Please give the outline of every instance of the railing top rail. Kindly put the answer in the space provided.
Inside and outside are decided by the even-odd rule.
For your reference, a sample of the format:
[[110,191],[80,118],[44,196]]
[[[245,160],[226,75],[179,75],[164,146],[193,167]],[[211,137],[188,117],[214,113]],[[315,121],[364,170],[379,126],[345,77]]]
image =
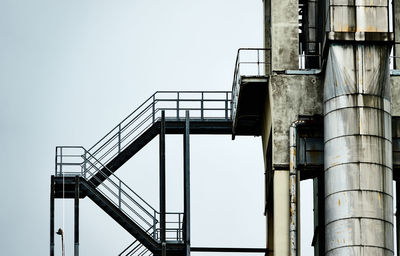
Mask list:
[[157,91],[152,95],[155,95],[159,93],[178,93],[182,94],[187,93],[211,93],[209,94],[216,93],[229,93],[232,91],[218,90],[209,90],[205,91],[199,90],[195,90],[179,91],[171,91],[168,90],[164,91]]
[[[247,48],[239,48],[237,51],[236,59],[234,69],[234,74],[233,79],[232,90],[233,92],[236,85],[238,79],[240,63],[241,63],[240,58],[241,53],[245,51],[258,51],[256,52],[265,51],[263,52],[271,51],[271,48],[261,48],[259,47],[251,48],[245,47]],[[260,56],[257,56],[257,61],[247,63],[250,64],[270,64],[270,61],[268,62],[264,60],[265,61],[260,62]]]
[[[102,163],[87,150],[82,146],[58,146],[55,148],[76,148],[84,150],[82,155],[79,156],[83,156],[83,154],[86,154],[93,160],[98,163],[101,167],[102,168],[106,169],[109,173],[112,173],[110,169]],[[153,211],[157,213],[159,212],[156,210],[134,191],[124,182],[116,175],[114,174],[111,175],[114,177],[123,185],[136,196],[144,203]],[[107,177],[107,175],[102,172],[100,168],[97,168],[100,170],[98,170],[103,176]],[[68,165],[71,163],[65,163],[65,162],[61,164],[64,165]],[[84,160],[78,164],[80,164],[80,165],[85,163]],[[57,153],[57,156],[61,156],[68,157],[65,155],[58,155]],[[88,157],[85,158],[88,159]]]
[[[84,153],[85,153],[90,156],[93,160],[100,164],[101,167],[105,169],[109,172],[111,173],[111,171],[108,167],[103,164],[87,150],[82,146],[73,146],[70,145],[66,146],[56,146],[56,148],[75,148],[82,149]],[[149,204],[140,196],[134,191],[123,181],[116,175],[113,172],[112,176],[116,178],[118,181],[128,189],[144,203],[153,211],[157,214],[161,213],[158,211],[153,207]],[[184,213],[182,212],[166,212],[167,216],[172,214],[177,215],[181,215]],[[100,169],[99,171],[105,176],[107,176]],[[65,163],[64,161],[63,165],[67,165],[72,163]],[[62,156],[67,157],[67,155],[59,155],[57,156]],[[84,164],[84,159],[83,161],[78,164]],[[82,156],[83,155],[78,155],[80,156]],[[77,155],[73,155],[76,156],[78,156]]]
[[[163,100],[155,97],[160,94],[177,94],[175,95],[182,94],[199,94],[203,95],[212,94],[231,94],[231,91],[199,91],[195,90],[183,91],[171,91],[167,90],[165,91],[157,91],[154,93],[149,97],[126,117],[116,125],[105,135],[91,147],[87,150],[90,151],[98,145],[108,136],[115,130],[120,128],[121,124],[122,124],[131,117],[137,112],[144,106],[148,103],[150,104],[154,104],[154,102],[158,100]],[[179,101],[182,99],[177,98],[173,100]],[[193,99],[194,101],[198,99]]]
[[99,143],[109,135],[116,129],[124,122],[134,114],[143,106],[150,100],[154,97],[156,93],[154,93],[148,98],[138,107],[134,110],[126,117],[114,127],[105,135],[97,142],[91,147],[90,146],[89,151],[96,147]]

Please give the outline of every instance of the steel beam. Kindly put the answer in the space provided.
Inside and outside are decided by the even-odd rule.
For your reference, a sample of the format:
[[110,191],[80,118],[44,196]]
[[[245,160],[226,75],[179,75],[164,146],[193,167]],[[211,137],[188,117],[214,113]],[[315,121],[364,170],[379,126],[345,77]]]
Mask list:
[[189,111],[186,111],[185,127],[184,140],[184,193],[184,232],[185,252],[186,256],[190,256],[190,142],[190,122]]
[[55,199],[54,195],[55,191],[54,180],[54,175],[51,176],[50,196],[50,256],[54,256],[54,232],[55,234],[54,225],[54,211]]
[[161,243],[165,243],[166,241],[166,186],[165,163],[165,113],[164,109],[161,113],[160,139],[159,144],[159,165],[160,163],[159,169],[160,167],[159,174],[159,183],[160,203],[160,235]]
[[220,247],[192,247],[191,249],[192,251],[201,252],[223,252],[242,253],[267,253],[270,251],[266,248],[238,248]]
[[75,176],[75,189],[74,208],[74,256],[79,256],[79,191],[79,176]]

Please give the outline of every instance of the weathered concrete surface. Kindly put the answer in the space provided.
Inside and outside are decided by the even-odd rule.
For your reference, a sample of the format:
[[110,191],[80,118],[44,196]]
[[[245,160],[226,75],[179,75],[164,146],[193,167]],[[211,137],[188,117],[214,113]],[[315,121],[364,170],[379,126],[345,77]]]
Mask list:
[[[394,28],[395,42],[400,42],[400,1],[393,1],[394,22]],[[395,55],[396,56],[400,56],[400,44],[396,44],[398,45],[395,45],[395,51],[394,49]],[[400,69],[400,58],[396,58],[394,59],[395,63],[395,68]]]
[[263,150],[264,162],[264,166],[267,167],[267,149],[270,138],[271,140],[271,137],[272,117],[270,104],[271,100],[271,95],[272,94],[268,93],[266,102],[265,103],[265,108],[262,124],[262,142]]
[[[289,164],[289,127],[293,121],[297,120],[299,115],[313,115],[317,114],[322,115],[323,111],[323,100],[322,93],[323,87],[321,75],[272,75],[270,81],[269,88],[268,103],[266,103],[266,110],[263,123],[264,125],[262,138],[263,142],[264,156],[266,156],[266,147],[271,136],[269,133],[272,126],[273,152],[273,164]],[[391,76],[392,92],[392,116],[400,116],[400,76]]]
[[390,81],[391,81],[392,99],[392,116],[400,116],[400,76],[391,76]]
[[316,75],[276,75],[271,76],[270,83],[269,92],[271,96],[272,102],[270,103],[272,116],[273,164],[289,164],[289,127],[291,123],[298,119],[298,115],[307,115],[322,114],[323,102],[323,90],[321,78]]
[[281,71],[289,69],[298,69],[298,47],[299,43],[298,32],[298,0],[271,0],[271,31],[272,61],[272,67],[273,71]]
[[273,199],[274,203],[273,224],[274,228],[273,231],[274,243],[273,241],[274,255],[277,256],[289,256],[289,192],[289,170],[285,171],[275,171],[273,184],[277,184],[274,186]]

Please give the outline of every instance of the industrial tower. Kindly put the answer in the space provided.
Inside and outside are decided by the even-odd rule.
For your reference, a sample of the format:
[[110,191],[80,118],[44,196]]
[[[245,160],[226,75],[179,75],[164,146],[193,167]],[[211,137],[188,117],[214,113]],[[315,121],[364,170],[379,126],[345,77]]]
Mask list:
[[[266,185],[267,247],[271,255],[299,255],[300,250],[299,221],[299,184],[301,180],[314,179],[314,240],[315,255],[394,255],[393,179],[398,179],[399,157],[399,117],[400,113],[398,63],[400,24],[400,1],[371,0],[264,0],[265,34],[266,62],[272,64],[265,69],[268,79],[265,91],[266,97],[263,108],[259,113],[265,159]],[[246,105],[245,98],[237,103]],[[243,90],[246,85],[239,83]]]
[[[236,59],[232,90],[226,91],[156,92],[94,145],[90,148],[65,146],[56,147],[55,174],[51,177],[50,206],[50,255],[54,256],[54,199],[73,198],[75,203],[75,255],[79,255],[79,200],[88,197],[132,235],[135,240],[119,255],[190,255],[190,251],[243,252],[259,252],[276,256],[299,256],[300,252],[299,193],[301,180],[312,179],[314,186],[314,237],[312,243],[315,255],[394,255],[394,225],[398,226],[399,218],[394,224],[393,207],[393,180],[399,180],[400,162],[400,74],[399,66],[400,47],[396,47],[400,39],[400,1],[383,0],[263,0],[264,14],[264,48],[239,48]],[[190,134],[231,134],[233,139],[237,136],[261,136],[265,166],[265,213],[267,221],[267,235],[266,248],[198,248],[190,246],[190,169],[189,148]],[[118,169],[158,135],[159,141],[160,177],[160,205],[156,207],[149,204],[115,174]],[[184,143],[184,212],[166,212],[165,199],[165,138],[166,134],[182,134]]]

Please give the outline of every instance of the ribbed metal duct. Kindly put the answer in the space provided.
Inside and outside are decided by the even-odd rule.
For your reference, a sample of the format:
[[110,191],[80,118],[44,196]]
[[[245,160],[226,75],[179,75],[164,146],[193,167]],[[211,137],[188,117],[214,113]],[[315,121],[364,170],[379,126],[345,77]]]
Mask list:
[[326,255],[393,255],[393,217],[392,194],[392,165],[391,106],[389,76],[389,46],[382,45],[332,44],[329,49],[324,86],[324,101],[325,185],[325,226],[326,242],[325,247]]

